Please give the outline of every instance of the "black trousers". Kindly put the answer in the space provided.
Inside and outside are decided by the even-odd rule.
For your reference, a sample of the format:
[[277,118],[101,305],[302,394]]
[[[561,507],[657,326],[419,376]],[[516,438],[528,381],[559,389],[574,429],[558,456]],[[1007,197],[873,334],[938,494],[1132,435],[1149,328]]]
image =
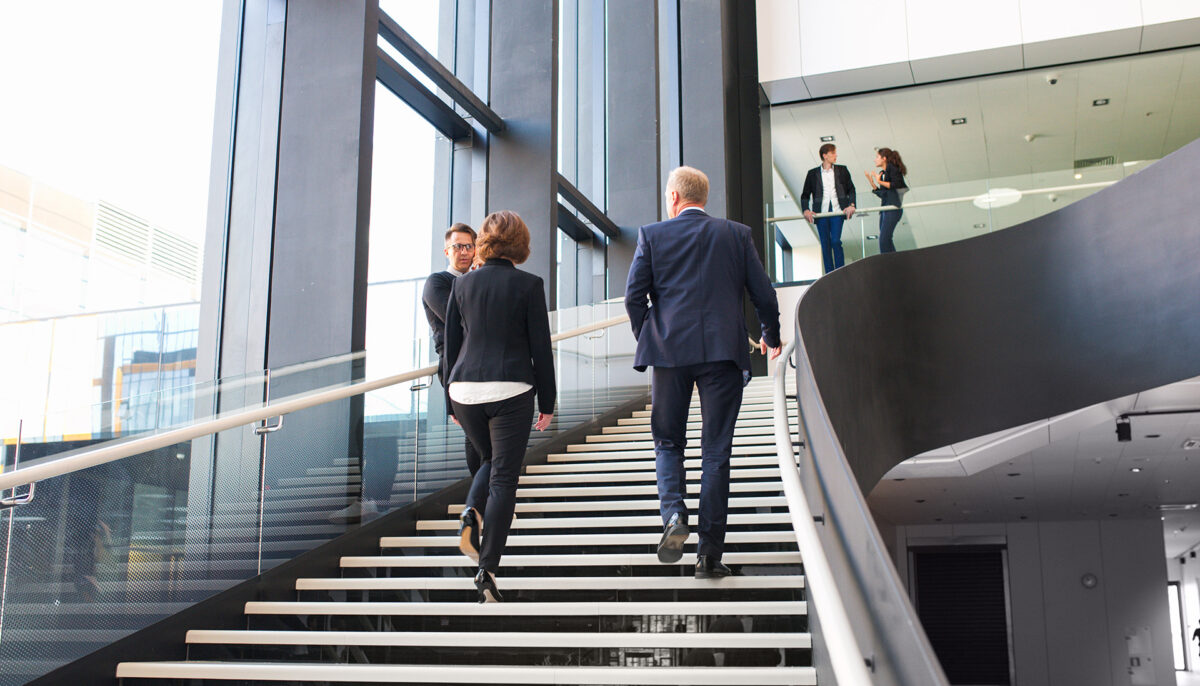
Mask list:
[[490,462],[490,470],[483,467],[477,470],[465,505],[483,513],[483,522],[479,566],[493,573],[497,571],[510,529],[515,508],[515,494],[532,427],[535,395],[532,389],[524,393],[504,400],[472,405],[452,401],[454,412],[468,438],[474,444],[483,461]]
[[736,420],[740,410],[743,392],[743,372],[733,361],[722,361],[673,368],[655,367],[653,372],[651,425],[656,457],[656,473],[663,525],[677,512],[685,523],[688,518],[686,476],[684,466],[684,450],[687,444],[686,428],[693,386],[698,388],[701,405],[702,426],[701,439],[701,484],[697,532],[699,540],[697,553],[720,558],[723,553],[727,522],[732,444]]

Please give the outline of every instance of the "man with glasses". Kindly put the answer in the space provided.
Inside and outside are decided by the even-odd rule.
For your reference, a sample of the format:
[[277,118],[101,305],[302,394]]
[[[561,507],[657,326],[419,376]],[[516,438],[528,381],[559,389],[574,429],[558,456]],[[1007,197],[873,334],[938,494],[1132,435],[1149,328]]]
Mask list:
[[[446,231],[444,252],[448,261],[447,269],[431,274],[427,279],[422,296],[423,305],[434,341],[434,346],[440,362],[443,353],[446,311],[451,288],[455,279],[470,271],[475,255],[476,232],[469,226],[463,223],[455,223]],[[491,462],[483,462],[470,440],[465,440],[465,457],[470,474],[474,476],[481,466],[490,471]],[[442,381],[442,369],[439,363],[438,377]],[[487,478],[475,481],[487,485]]]

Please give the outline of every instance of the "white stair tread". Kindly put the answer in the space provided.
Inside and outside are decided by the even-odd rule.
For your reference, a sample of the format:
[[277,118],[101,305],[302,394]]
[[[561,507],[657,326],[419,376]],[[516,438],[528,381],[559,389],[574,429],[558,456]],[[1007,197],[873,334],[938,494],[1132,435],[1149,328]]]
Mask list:
[[[656,481],[655,471],[645,469],[640,471],[593,473],[559,473],[527,475],[519,477],[519,484],[532,486],[549,484],[622,483],[650,481]],[[759,468],[735,468],[730,470],[730,479],[780,479],[779,467],[761,467]],[[701,481],[702,473],[698,468],[685,471],[685,481]]]
[[[510,535],[507,540],[507,547],[538,546],[609,545],[658,545],[662,533],[644,533],[594,534]],[[426,547],[439,547],[458,548],[459,536],[391,536],[380,538],[381,548]],[[795,533],[791,531],[735,531],[727,532],[725,542],[730,543],[795,543]],[[692,531],[686,543],[696,543],[699,535]]]
[[[617,427],[639,427],[639,430],[648,430],[644,427],[649,427],[651,420],[649,415],[642,417],[636,417],[624,418],[617,420]],[[758,417],[756,418],[739,418],[737,425],[738,429],[745,427],[774,426],[774,421],[773,417]],[[686,429],[702,429],[702,421],[698,419],[690,419],[686,424]]]
[[[518,488],[516,494],[517,499],[535,497],[544,498],[597,497],[647,495],[657,495],[657,484],[645,485],[556,487],[532,487]],[[777,492],[782,490],[782,482],[778,479],[765,481],[731,482],[730,493],[761,492]]]
[[[695,579],[691,576],[618,576],[610,575],[595,577],[504,577],[503,584],[508,590],[571,590],[580,588],[614,590],[708,590],[721,589],[804,588],[804,576],[797,575],[758,575],[734,576],[716,580]],[[472,576],[455,577],[330,578],[302,578],[297,580],[296,587],[298,591],[321,590],[475,590]]]
[[[553,512],[581,512],[629,510],[642,510],[659,511],[658,499],[648,500],[599,501],[524,502],[516,503],[516,513]],[[730,498],[729,508],[760,507],[782,507],[787,505],[785,496],[760,496],[754,497]],[[461,504],[448,505],[448,514],[455,515],[461,514],[465,506]],[[699,498],[689,498],[684,501],[691,511],[699,507]]]
[[185,641],[190,644],[374,646],[473,647],[502,647],[525,648],[532,646],[546,647],[597,648],[709,648],[720,650],[735,648],[811,648],[811,636],[806,633],[663,633],[603,632],[535,632],[525,631],[477,632],[327,631],[189,630]]
[[[642,450],[630,450],[610,453],[602,451],[594,452],[552,453],[546,458],[550,462],[625,460],[646,459],[653,459],[655,455],[653,448]],[[734,446],[731,451],[731,456],[773,455],[777,453],[773,443],[755,446]],[[699,458],[701,447],[695,446],[684,449],[684,457]]]
[[[618,472],[643,470],[653,472],[656,463],[652,460],[632,460],[628,461],[577,462],[530,465],[526,468],[527,474],[557,474],[588,473],[601,471]],[[732,468],[755,466],[778,466],[777,455],[760,455],[731,457],[730,464]],[[701,458],[691,458],[684,461],[685,468],[690,469],[701,468]]]
[[392,683],[567,684],[716,685],[741,684],[746,686],[784,684],[805,686],[816,683],[816,669],[808,667],[577,667],[325,664],[226,662],[128,662],[118,664],[116,677],[120,678],[209,679],[238,680]]
[[[653,436],[649,432],[639,434],[611,434],[607,436],[599,435],[588,436],[588,440],[584,443],[570,444],[566,452],[586,452],[632,450],[639,450],[653,447]],[[774,432],[758,435],[734,436],[732,446],[774,444]],[[687,436],[689,442],[699,445],[700,436]],[[797,438],[798,434],[792,431],[793,439]]]
[[[607,528],[630,527],[653,527],[661,529],[663,525],[660,515],[637,515],[629,516],[557,517],[516,519],[513,523],[513,529]],[[779,513],[749,514],[736,513],[728,515],[728,526],[763,524],[791,524],[789,513]],[[460,525],[458,519],[445,520],[419,520],[415,528],[419,531],[439,531],[448,530],[457,531]]]
[[[603,427],[602,433],[589,435],[585,438],[587,444],[632,441],[652,440],[652,434],[649,430],[637,431],[632,430],[622,431],[616,431],[619,427]],[[735,427],[735,438],[764,440],[774,435],[772,427]],[[702,434],[701,430],[693,430],[686,433],[686,438],[699,440]]]
[[[563,554],[503,555],[501,567],[534,567],[539,566],[574,567],[597,566],[662,566],[654,553],[604,553],[587,555]],[[431,556],[343,556],[339,564],[343,568],[410,567],[469,567],[478,565],[464,555],[451,554]],[[723,554],[722,561],[728,564],[801,564],[799,551],[781,552],[744,552]],[[679,562],[663,567],[696,565],[696,553],[685,553]]]
[[[735,424],[735,436],[755,436],[773,433],[774,421],[766,422],[761,420],[745,421]],[[611,437],[641,434],[650,435],[649,423],[626,425],[618,424],[602,428],[596,436]],[[687,438],[699,438],[703,432],[699,421],[688,423],[696,425],[687,429]],[[790,420],[794,430],[796,424],[795,420]],[[589,435],[588,440],[592,439]]]
[[[739,615],[772,615],[797,616],[807,614],[806,601],[711,601],[531,602],[480,603],[474,602],[402,602],[250,601],[245,604],[245,613],[249,615],[286,615],[443,616],[625,616],[652,615],[686,616]],[[505,589],[503,579],[498,579],[499,589],[502,594]]]

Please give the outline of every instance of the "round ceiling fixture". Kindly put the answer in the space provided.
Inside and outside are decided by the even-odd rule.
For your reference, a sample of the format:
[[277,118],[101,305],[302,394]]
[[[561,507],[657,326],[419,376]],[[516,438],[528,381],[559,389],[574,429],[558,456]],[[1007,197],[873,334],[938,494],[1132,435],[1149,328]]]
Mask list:
[[1008,188],[994,188],[974,198],[972,202],[977,207],[981,209],[989,209],[1001,207],[1014,204],[1020,201],[1022,197],[1022,192],[1016,189]]

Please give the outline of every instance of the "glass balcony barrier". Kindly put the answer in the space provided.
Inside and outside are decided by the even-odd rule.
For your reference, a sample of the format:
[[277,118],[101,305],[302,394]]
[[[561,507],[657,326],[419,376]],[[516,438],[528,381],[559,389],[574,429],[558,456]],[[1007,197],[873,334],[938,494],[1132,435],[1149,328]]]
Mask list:
[[[316,547],[363,524],[466,478],[464,435],[446,416],[444,394],[431,365],[396,374],[397,360],[431,358],[426,339],[391,345],[378,359],[370,351],[122,398],[117,402],[26,417],[17,465],[17,420],[7,421],[0,431],[6,441],[0,496],[18,498],[29,491],[27,470],[48,469],[28,503],[0,510],[0,686],[19,685]],[[648,376],[632,370],[633,339],[620,302],[585,306],[553,313],[559,400],[551,429],[532,435],[530,448],[648,393]],[[70,421],[88,425],[86,444],[71,441]],[[78,470],[63,471],[82,457],[96,462]],[[118,439],[104,441],[91,436],[120,435]]]
[[[1057,210],[1107,187],[1153,163],[1149,160],[1082,169],[1070,169],[1014,176],[945,183],[923,186],[916,184],[903,195],[902,214],[894,233],[895,250],[904,251],[952,242],[1008,228]],[[767,221],[768,235],[774,237],[773,274],[778,282],[807,281],[823,275],[821,250],[816,227],[805,219],[799,206],[789,193],[777,192]],[[866,180],[855,177],[858,203],[855,214],[844,223],[841,237],[846,265],[880,253],[880,215],[885,210],[871,193]],[[832,216],[836,213],[819,213],[815,217]],[[777,174],[774,183],[782,184]]]

